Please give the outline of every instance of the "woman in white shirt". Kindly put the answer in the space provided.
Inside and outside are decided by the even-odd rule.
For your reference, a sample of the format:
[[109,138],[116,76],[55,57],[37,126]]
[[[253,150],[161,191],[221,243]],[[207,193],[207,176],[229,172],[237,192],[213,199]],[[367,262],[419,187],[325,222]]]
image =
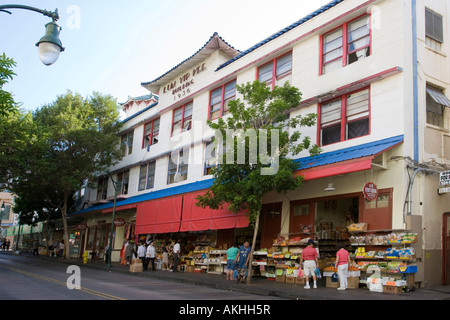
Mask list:
[[138,258],[142,261],[143,267],[144,270],[145,268],[145,263],[146,249],[145,244],[141,242],[138,248]]
[[146,270],[150,261],[151,261],[152,267],[152,271],[156,271],[155,266],[156,249],[155,248],[153,240],[149,245],[146,252],[146,264],[145,268]]

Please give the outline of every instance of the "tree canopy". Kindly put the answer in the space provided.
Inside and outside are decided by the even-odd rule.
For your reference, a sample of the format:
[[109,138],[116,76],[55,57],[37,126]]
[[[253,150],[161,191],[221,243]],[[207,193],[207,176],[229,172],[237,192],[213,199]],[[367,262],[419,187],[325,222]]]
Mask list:
[[14,156],[17,160],[12,171],[14,178],[10,188],[18,196],[16,213],[20,208],[23,221],[30,221],[30,217],[40,213],[40,220],[47,220],[46,214],[53,214],[59,212],[63,221],[65,232],[66,255],[69,255],[68,244],[67,223],[66,218],[74,193],[82,188],[87,180],[95,175],[103,172],[122,158],[122,153],[119,147],[118,136],[122,124],[119,120],[119,111],[117,101],[110,96],[104,96],[99,93],[95,92],[88,98],[83,98],[80,94],[69,93],[59,96],[54,103],[42,107],[33,112],[29,129],[33,134],[33,139],[28,140],[26,149],[18,149]]
[[218,164],[212,171],[214,177],[214,181],[210,189],[203,195],[197,196],[197,206],[218,209],[229,203],[229,209],[236,212],[245,211],[251,224],[255,227],[252,248],[253,253],[258,229],[259,216],[262,206],[262,200],[265,194],[274,190],[279,193],[297,189],[302,183],[304,177],[292,175],[298,166],[292,157],[306,150],[312,155],[317,155],[321,151],[319,147],[311,143],[311,137],[303,136],[300,131],[301,127],[310,127],[315,125],[317,115],[313,113],[294,117],[289,116],[290,110],[297,107],[301,100],[301,93],[298,88],[291,86],[288,82],[281,86],[276,86],[272,89],[257,79],[255,82],[236,86],[238,93],[243,97],[229,102],[229,115],[216,121],[208,121],[208,126],[215,131],[214,148],[220,153]]

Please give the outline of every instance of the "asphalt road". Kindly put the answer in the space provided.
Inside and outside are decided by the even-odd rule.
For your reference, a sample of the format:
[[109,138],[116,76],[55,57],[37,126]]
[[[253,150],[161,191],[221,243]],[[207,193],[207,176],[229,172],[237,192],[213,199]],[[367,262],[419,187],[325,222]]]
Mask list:
[[84,268],[71,270],[67,264],[51,263],[40,260],[33,260],[11,255],[0,255],[0,301],[11,300],[136,300],[226,300],[232,301],[253,300],[276,300],[280,298],[266,296],[262,296],[183,284],[148,278],[137,277],[130,275],[103,271],[90,268]]

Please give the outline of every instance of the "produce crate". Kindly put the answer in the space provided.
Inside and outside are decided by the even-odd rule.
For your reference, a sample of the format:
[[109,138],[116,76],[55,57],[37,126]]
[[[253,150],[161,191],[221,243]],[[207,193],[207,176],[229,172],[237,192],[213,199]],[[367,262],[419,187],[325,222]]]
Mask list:
[[348,277],[347,280],[347,284],[348,284],[347,288],[350,289],[357,289],[359,288],[359,284],[360,280],[359,277]]
[[389,286],[385,285],[383,290],[384,293],[393,294],[401,294],[402,292],[403,287],[395,286]]
[[339,281],[335,282],[334,283],[331,279],[331,277],[326,277],[326,287],[331,288],[338,288],[339,284],[340,285]]
[[286,276],[285,281],[287,283],[291,284],[295,284],[296,280],[296,277],[292,276]]
[[295,277],[295,284],[301,285],[305,285],[306,284],[306,280],[303,276],[303,278]]
[[275,279],[276,282],[282,282],[282,283],[286,282],[286,275],[277,275]]

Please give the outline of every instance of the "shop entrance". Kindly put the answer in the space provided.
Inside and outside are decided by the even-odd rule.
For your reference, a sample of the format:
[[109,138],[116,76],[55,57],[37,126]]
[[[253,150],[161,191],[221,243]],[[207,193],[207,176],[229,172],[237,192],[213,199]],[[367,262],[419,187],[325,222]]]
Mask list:
[[86,249],[91,251],[92,259],[99,259],[103,258],[104,254],[104,250],[107,244],[110,224],[100,224],[89,228],[88,240]]
[[444,214],[443,219],[443,279],[443,283],[447,286],[450,282],[450,212],[448,212]]

